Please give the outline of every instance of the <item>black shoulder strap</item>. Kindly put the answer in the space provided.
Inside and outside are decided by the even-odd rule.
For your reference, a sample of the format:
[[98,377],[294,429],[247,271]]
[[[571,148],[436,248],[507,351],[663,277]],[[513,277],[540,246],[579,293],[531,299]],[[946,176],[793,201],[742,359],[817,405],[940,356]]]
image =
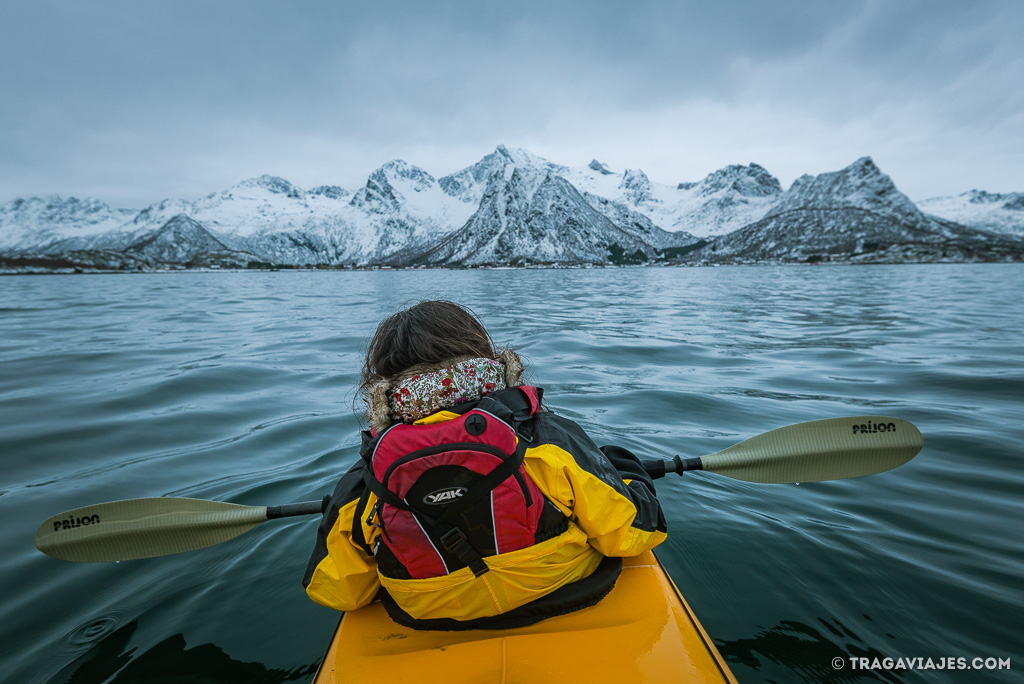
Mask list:
[[411,510],[409,506],[383,485],[383,483],[376,479],[371,468],[367,468],[364,472],[363,477],[366,485],[369,490],[376,494],[379,500],[401,510]]
[[[514,422],[518,423],[530,418],[539,411],[543,396],[543,389],[524,386],[518,386],[496,392],[483,398],[501,403],[511,412]],[[532,390],[536,397],[536,405],[535,407],[529,392]]]
[[354,542],[366,551],[367,555],[372,556],[373,554],[372,550],[366,542],[362,526],[364,510],[368,502],[371,491],[368,487],[364,487],[356,505],[352,525],[352,538]]

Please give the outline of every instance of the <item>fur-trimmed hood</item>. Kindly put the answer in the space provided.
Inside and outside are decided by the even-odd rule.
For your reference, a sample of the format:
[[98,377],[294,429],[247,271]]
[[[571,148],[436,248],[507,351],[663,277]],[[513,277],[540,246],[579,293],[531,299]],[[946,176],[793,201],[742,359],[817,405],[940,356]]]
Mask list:
[[[381,378],[369,385],[364,396],[366,407],[365,417],[371,428],[379,432],[398,422],[408,422],[441,409],[478,398],[492,391],[522,384],[524,366],[518,354],[509,347],[504,347],[496,359],[476,359],[472,357],[453,358],[437,364],[412,367],[390,378]],[[418,394],[413,407],[410,402],[403,402],[402,395]],[[477,361],[486,365],[477,376]],[[434,380],[438,386],[436,390],[429,386]]]

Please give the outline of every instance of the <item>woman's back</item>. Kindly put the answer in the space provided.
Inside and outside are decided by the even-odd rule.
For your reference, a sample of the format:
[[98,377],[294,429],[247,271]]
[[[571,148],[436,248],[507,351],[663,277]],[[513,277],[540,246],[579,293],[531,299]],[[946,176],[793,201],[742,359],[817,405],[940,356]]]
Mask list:
[[650,479],[633,454],[611,446],[600,449],[578,425],[541,408],[542,392],[520,384],[523,368],[518,356],[508,348],[497,353],[484,327],[468,311],[450,302],[425,302],[384,320],[370,343],[361,386],[369,422],[359,460],[339,483],[323,521],[304,582],[311,599],[347,611],[368,603],[378,591],[393,620],[416,628],[437,629],[499,628],[525,624],[594,604],[611,589],[621,564],[614,557],[640,554],[665,539],[665,522]]

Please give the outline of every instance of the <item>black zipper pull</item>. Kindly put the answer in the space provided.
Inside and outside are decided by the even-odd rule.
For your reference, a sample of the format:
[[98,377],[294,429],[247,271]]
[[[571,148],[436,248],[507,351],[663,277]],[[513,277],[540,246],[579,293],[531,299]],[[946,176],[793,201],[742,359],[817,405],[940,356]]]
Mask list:
[[375,502],[365,522],[368,525],[379,529],[383,529],[382,526],[374,521],[375,518],[379,518],[380,509],[382,504],[382,501],[379,497]]

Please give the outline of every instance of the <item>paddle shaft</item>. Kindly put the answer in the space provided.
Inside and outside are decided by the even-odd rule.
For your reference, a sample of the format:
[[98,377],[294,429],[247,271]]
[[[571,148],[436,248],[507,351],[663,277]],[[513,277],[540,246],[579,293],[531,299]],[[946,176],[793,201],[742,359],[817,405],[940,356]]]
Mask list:
[[672,459],[666,460],[659,459],[655,460],[642,460],[641,464],[644,469],[652,479],[659,479],[666,476],[670,471],[682,476],[686,471],[697,470],[703,470],[703,464],[700,457],[689,457],[685,458],[675,455]]
[[322,500],[292,503],[275,506],[268,506],[266,516],[268,520],[286,517],[319,514],[325,512],[327,508],[330,496],[325,496]]

